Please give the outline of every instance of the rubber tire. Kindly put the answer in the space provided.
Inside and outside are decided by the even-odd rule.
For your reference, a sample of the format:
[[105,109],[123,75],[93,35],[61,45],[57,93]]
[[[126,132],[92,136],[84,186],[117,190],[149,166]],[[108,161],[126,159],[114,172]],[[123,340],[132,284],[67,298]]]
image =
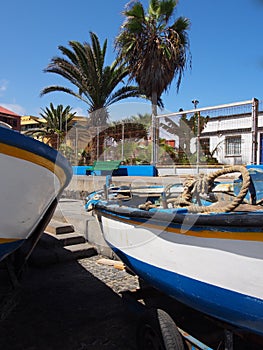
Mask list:
[[137,328],[137,346],[139,350],[185,350],[183,339],[175,323],[171,317],[163,310],[159,309],[149,309],[142,315],[139,321]]

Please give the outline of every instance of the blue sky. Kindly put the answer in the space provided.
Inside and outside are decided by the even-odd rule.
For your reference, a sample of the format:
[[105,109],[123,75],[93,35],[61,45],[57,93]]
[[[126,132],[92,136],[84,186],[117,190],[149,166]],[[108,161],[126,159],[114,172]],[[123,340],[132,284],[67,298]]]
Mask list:
[[[87,115],[87,105],[64,93],[51,93],[43,97],[39,96],[41,89],[53,84],[66,85],[66,81],[54,74],[42,72],[53,56],[60,55],[59,45],[68,46],[68,40],[75,40],[80,42],[89,41],[89,32],[93,31],[97,34],[101,42],[108,38],[106,63],[111,64],[115,57],[113,42],[124,19],[121,13],[128,0],[77,0],[73,2],[62,0],[47,0],[43,1],[29,0],[10,0],[1,2],[1,34],[0,77],[0,105],[22,115],[38,115],[42,108],[48,107],[50,103],[69,105],[81,115]],[[174,17],[184,16],[190,19],[191,25],[189,35],[192,60],[192,69],[188,69],[184,75],[180,89],[178,94],[174,85],[162,96],[165,106],[165,112],[175,112],[181,108],[185,110],[194,108],[191,102],[194,98],[199,100],[199,107],[204,107],[252,99],[254,97],[263,100],[263,47],[262,43],[263,31],[262,21],[263,13],[263,0],[180,0]],[[137,113],[138,105],[143,106],[139,112],[150,109],[149,103],[133,102],[125,102],[113,108],[113,114],[118,110],[131,108],[133,114]],[[146,8],[149,0],[141,0]]]

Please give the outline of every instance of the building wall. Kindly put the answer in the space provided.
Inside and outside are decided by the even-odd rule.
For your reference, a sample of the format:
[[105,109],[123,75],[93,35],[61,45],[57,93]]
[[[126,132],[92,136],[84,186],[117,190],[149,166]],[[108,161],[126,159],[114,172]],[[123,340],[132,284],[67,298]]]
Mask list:
[[[210,153],[214,152],[214,156],[220,163],[232,165],[239,164],[253,164],[253,146],[252,148],[253,140],[253,121],[251,115],[245,115],[243,116],[229,116],[210,119],[201,134],[201,138],[209,138],[210,146]],[[261,160],[261,156],[260,135],[263,134],[263,115],[261,112],[258,117],[256,130],[257,140],[256,150],[257,160],[257,164],[259,164]],[[227,154],[229,140],[234,138],[238,139],[240,136],[240,151],[235,154]]]
[[35,129],[36,128],[40,128],[41,126],[40,122],[39,124],[40,119],[36,117],[32,116],[22,116],[21,119],[21,131],[22,133],[26,131]]
[[5,114],[0,112],[0,121],[1,121],[9,125],[15,130],[20,131],[21,126],[20,123],[20,116],[11,115]]

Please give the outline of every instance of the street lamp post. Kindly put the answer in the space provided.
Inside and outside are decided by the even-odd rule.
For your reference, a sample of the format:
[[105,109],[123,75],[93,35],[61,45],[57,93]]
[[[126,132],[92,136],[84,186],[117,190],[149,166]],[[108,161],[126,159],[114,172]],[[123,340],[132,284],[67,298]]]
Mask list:
[[195,110],[196,108],[199,103],[199,101],[195,99],[193,100],[192,101],[192,102],[194,106]]

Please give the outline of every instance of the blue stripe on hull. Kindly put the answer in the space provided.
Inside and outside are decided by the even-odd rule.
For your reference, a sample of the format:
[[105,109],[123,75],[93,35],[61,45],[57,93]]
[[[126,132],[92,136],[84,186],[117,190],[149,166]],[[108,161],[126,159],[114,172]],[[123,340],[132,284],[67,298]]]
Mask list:
[[24,240],[19,240],[17,241],[8,243],[4,243],[0,244],[0,261],[8,255],[10,255],[12,253],[21,246],[24,242]]
[[263,300],[252,297],[218,287],[171,272],[151,265],[131,257],[114,247],[111,247],[114,251],[124,263],[136,273],[140,277],[148,283],[166,294],[191,307],[202,312],[253,333],[263,335]]

